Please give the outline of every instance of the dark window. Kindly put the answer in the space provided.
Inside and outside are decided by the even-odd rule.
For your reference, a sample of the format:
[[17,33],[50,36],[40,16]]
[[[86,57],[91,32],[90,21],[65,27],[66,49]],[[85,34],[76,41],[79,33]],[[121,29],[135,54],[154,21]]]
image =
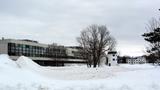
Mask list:
[[15,55],[16,53],[16,49],[15,51],[16,47],[15,49],[15,43],[8,43],[8,54],[11,55]]

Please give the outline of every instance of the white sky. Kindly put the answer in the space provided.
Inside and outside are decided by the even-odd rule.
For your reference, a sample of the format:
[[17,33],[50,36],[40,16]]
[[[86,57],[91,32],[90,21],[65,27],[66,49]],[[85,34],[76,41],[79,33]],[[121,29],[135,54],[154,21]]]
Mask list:
[[151,18],[160,16],[160,11],[157,10],[160,8],[160,0],[0,0],[0,37],[20,39],[31,39],[36,40],[42,43],[50,43],[55,42],[64,45],[78,45],[76,41],[76,37],[80,35],[81,30],[89,25],[94,24],[102,24],[107,26],[113,36],[114,36],[118,43],[117,48],[121,55],[128,55],[135,56],[142,55],[147,44],[145,42],[141,36],[146,30],[145,29],[146,25]]

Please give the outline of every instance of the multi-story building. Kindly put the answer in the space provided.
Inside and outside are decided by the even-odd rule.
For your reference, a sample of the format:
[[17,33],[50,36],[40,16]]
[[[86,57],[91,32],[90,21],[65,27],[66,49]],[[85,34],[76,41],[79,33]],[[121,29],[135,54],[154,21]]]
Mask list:
[[0,54],[7,54],[11,56],[12,57],[14,58],[12,59],[17,59],[18,57],[16,56],[20,56],[22,55],[30,57],[39,57],[37,58],[45,57],[46,55],[46,49],[48,46],[44,44],[41,44],[36,41],[26,40],[21,40],[7,39],[4,39],[0,40]]
[[85,63],[85,60],[81,59],[76,60],[72,59],[68,59],[67,56],[67,52],[65,47],[63,46],[56,45],[52,44],[50,45],[38,43],[37,41],[29,40],[25,39],[23,40],[7,39],[4,39],[0,40],[0,54],[7,54],[9,55],[11,59],[16,60],[22,55],[26,56],[30,58],[36,62],[41,65],[47,65],[58,66],[62,66],[66,64],[64,63]]
[[146,58],[142,56],[139,57],[131,58],[130,58],[125,61],[129,64],[142,64],[147,63]]

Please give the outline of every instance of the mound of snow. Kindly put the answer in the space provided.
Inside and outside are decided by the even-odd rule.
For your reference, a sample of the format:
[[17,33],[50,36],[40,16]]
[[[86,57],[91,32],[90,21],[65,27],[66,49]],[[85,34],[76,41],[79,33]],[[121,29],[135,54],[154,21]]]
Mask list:
[[[22,56],[16,61],[11,60],[8,55],[0,55],[0,90],[160,90],[160,79],[158,79],[160,75],[160,67],[155,67],[148,64],[134,65],[122,65],[114,67],[91,68],[87,68],[83,66],[81,67],[60,67],[62,68],[56,67],[52,67],[42,68],[37,64],[35,63],[30,59],[26,57]],[[34,72],[32,72],[33,68],[35,70],[39,70],[40,73]],[[13,67],[17,67],[17,65],[21,68],[15,68]],[[63,78],[59,80],[56,79],[59,78]],[[72,77],[67,79],[67,77]],[[10,67],[11,68],[6,68],[6,67]],[[78,80],[73,80],[73,79],[77,79]],[[20,69],[23,68],[25,69]],[[52,77],[54,78],[49,78]]]
[[22,56],[18,58],[16,62],[19,67],[24,69],[35,70],[39,70],[40,69],[40,65],[39,65],[36,63],[31,59],[27,57],[23,56]]
[[15,62],[16,61],[11,60],[8,55],[4,54],[1,54],[0,57],[0,68],[17,68],[17,66]]
[[[40,81],[44,81],[43,77],[36,72],[32,71],[33,70],[37,69],[39,66],[30,59],[26,57],[21,57],[16,61],[13,60],[9,58],[9,56],[5,54],[1,54],[3,55],[0,55],[0,90],[19,90],[21,89],[17,89],[20,87],[16,87],[16,89],[8,88],[9,89],[1,87],[2,84],[11,85],[19,83],[39,83]],[[26,69],[21,69],[21,68],[25,68]],[[28,90],[30,90],[29,88]]]

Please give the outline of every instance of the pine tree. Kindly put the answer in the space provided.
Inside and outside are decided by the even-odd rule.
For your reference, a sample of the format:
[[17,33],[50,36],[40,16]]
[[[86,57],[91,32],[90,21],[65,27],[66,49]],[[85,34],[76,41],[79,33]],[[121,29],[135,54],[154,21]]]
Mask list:
[[145,33],[142,35],[146,41],[150,43],[150,48],[146,51],[151,54],[149,55],[153,57],[152,58],[153,63],[158,63],[160,66],[160,22],[156,21],[156,23],[154,22],[153,21],[150,25],[150,29],[149,27],[150,31],[151,32]]

